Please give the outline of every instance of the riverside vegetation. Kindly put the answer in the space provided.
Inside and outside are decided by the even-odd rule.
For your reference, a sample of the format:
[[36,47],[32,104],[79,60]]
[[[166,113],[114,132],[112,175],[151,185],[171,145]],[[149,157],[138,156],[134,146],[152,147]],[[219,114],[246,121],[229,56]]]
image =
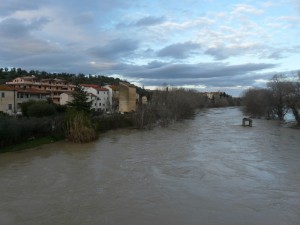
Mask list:
[[247,90],[243,95],[244,111],[247,115],[248,114],[253,117],[263,117],[267,119],[277,119],[283,121],[287,113],[291,112],[296,122],[296,126],[300,126],[300,117],[299,113],[300,107],[300,70],[297,74],[287,75],[275,75],[267,84],[267,88],[256,88]]
[[[143,104],[140,100],[137,105],[137,111],[132,113],[124,114],[114,113],[110,115],[96,112],[90,110],[91,104],[88,100],[86,94],[80,86],[77,86],[73,96],[74,100],[65,106],[55,105],[50,99],[46,102],[34,101],[25,102],[21,106],[23,116],[17,118],[4,115],[0,115],[0,151],[6,151],[11,149],[10,146],[29,141],[34,142],[35,139],[39,139],[47,137],[46,143],[66,138],[70,141],[79,143],[92,141],[96,139],[99,132],[103,132],[107,130],[126,127],[142,128],[148,128],[155,124],[159,124],[166,127],[171,121],[175,121],[183,119],[193,115],[196,109],[211,107],[222,107],[236,105],[240,105],[240,100],[233,98],[225,93],[221,93],[216,98],[210,99],[204,94],[190,90],[167,87],[163,89],[154,91],[150,93],[143,89],[139,88],[138,89],[141,96],[147,96],[148,100],[148,104]],[[101,75],[100,79],[104,78]]]

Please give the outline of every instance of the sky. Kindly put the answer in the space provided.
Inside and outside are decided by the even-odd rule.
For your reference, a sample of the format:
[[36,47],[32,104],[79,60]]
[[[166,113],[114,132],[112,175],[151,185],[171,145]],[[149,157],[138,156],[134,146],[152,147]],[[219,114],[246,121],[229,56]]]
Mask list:
[[127,0],[0,0],[0,67],[17,67],[28,70],[43,70],[49,72],[57,72],[80,73],[118,77],[140,86],[151,89],[163,86],[181,87],[204,91],[224,91],[237,97],[245,90],[251,87],[263,87],[270,78],[276,74],[300,70],[300,0],[255,1],[243,0]]

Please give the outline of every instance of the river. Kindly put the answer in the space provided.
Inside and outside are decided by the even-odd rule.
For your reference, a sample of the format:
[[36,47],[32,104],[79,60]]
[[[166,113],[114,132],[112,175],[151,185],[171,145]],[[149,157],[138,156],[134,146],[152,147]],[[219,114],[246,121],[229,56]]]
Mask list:
[[52,225],[56,224],[71,225],[83,224],[96,225],[200,225],[300,225],[300,130],[283,127],[279,122],[255,119],[252,127],[241,127],[243,115],[238,108],[221,108],[201,111],[192,119],[172,124],[166,128],[156,128],[144,131],[129,129],[112,131],[102,134],[96,142],[85,144],[74,144],[63,141],[24,151],[0,154],[0,225]]

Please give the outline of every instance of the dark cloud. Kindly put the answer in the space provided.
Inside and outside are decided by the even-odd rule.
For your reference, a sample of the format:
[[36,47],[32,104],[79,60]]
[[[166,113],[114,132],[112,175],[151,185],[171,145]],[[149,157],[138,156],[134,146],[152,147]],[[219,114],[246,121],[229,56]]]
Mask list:
[[6,38],[20,39],[28,37],[30,33],[30,29],[28,25],[25,25],[22,21],[15,19],[6,19],[0,22],[0,33],[1,39]]
[[147,64],[149,65],[145,66],[150,69],[158,68],[163,66],[167,64],[166,63],[158,61],[153,61]]
[[163,64],[159,67],[149,68],[149,65],[142,67],[141,66],[137,67],[132,71],[123,71],[125,75],[131,77],[153,79],[160,79],[195,78],[206,78],[223,77],[227,77],[247,74],[252,72],[259,71],[266,69],[274,68],[277,64],[263,64],[265,63],[257,64],[252,64],[230,65],[223,63],[201,63],[197,64]]
[[0,58],[2,62],[5,66],[11,65],[11,60],[16,60],[19,58],[25,58],[33,55],[40,54],[44,54],[56,52],[58,51],[57,46],[45,40],[40,39],[36,38],[32,33],[40,29],[50,21],[46,18],[42,17],[33,20],[29,22],[27,20],[26,22],[18,19],[5,19],[0,22],[0,46],[1,44],[0,53]]
[[39,29],[45,24],[49,22],[50,21],[46,18],[44,17],[33,20],[31,23],[26,23],[23,21],[16,19],[6,19],[0,22],[0,39],[6,38],[15,39],[23,39],[29,37],[31,31]]
[[195,50],[199,50],[201,47],[200,45],[192,42],[186,42],[184,43],[179,43],[170,45],[158,51],[157,56],[162,57],[169,57],[177,59],[183,59],[187,58],[194,53],[195,53]]
[[88,24],[94,21],[95,17],[94,13],[89,11],[87,12],[83,12],[78,15],[77,14],[77,18],[76,16],[74,20],[76,23],[83,24]]
[[285,57],[283,56],[281,51],[275,51],[268,55],[268,58],[273,59],[280,59]]
[[166,21],[166,18],[162,16],[163,17],[146,16],[148,17],[144,17],[134,22],[129,23],[123,22],[118,23],[116,26],[117,29],[121,29],[133,27],[146,27],[158,25]]
[[137,26],[151,26],[159,24],[165,21],[167,19],[164,17],[158,17],[148,16],[146,17],[145,17],[139,20],[134,24]]
[[111,41],[102,46],[91,48],[87,51],[93,56],[102,59],[108,59],[113,60],[120,59],[123,57],[128,57],[133,54],[135,50],[139,47],[139,42],[135,40],[127,39],[118,39]]
[[44,2],[43,0],[25,0],[27,1],[21,0],[1,0],[0,5],[0,12],[1,16],[9,15],[10,14],[16,11],[21,10],[33,10],[38,9],[40,4]]
[[224,45],[214,46],[216,47],[211,47],[205,50],[204,54],[212,56],[215,60],[223,60],[231,57],[240,55],[244,55],[248,53],[252,53],[261,51],[263,48],[267,48],[267,46],[257,45],[243,45],[237,44],[229,47]]
[[251,73],[247,74],[228,77],[226,76],[222,77],[202,78],[187,78],[165,79],[143,79],[142,83],[146,86],[162,86],[163,84],[167,84],[171,86],[204,86],[208,88],[218,87],[221,88],[231,87],[233,88],[239,86],[244,86],[244,87],[257,85],[255,83],[256,78],[257,79],[269,79],[273,76],[272,75],[267,73]]
[[223,60],[233,56],[236,56],[242,54],[246,52],[246,50],[238,47],[233,47],[229,48],[224,46],[218,46],[220,47],[216,47],[208,48],[204,53],[213,57],[217,60]]

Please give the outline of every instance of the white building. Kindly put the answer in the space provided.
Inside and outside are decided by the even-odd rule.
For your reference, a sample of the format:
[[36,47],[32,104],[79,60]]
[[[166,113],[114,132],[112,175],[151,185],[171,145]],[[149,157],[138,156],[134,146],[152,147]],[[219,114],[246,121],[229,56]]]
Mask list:
[[112,105],[112,96],[111,92],[108,87],[105,87],[105,88],[98,85],[92,84],[80,84],[81,87],[83,87],[84,91],[87,92],[88,96],[90,101],[92,101],[92,109],[94,109],[96,111],[102,111],[107,112],[111,111]]
[[68,103],[73,101],[73,97],[72,94],[67,93],[64,93],[60,94],[60,105],[64,105],[68,104]]

